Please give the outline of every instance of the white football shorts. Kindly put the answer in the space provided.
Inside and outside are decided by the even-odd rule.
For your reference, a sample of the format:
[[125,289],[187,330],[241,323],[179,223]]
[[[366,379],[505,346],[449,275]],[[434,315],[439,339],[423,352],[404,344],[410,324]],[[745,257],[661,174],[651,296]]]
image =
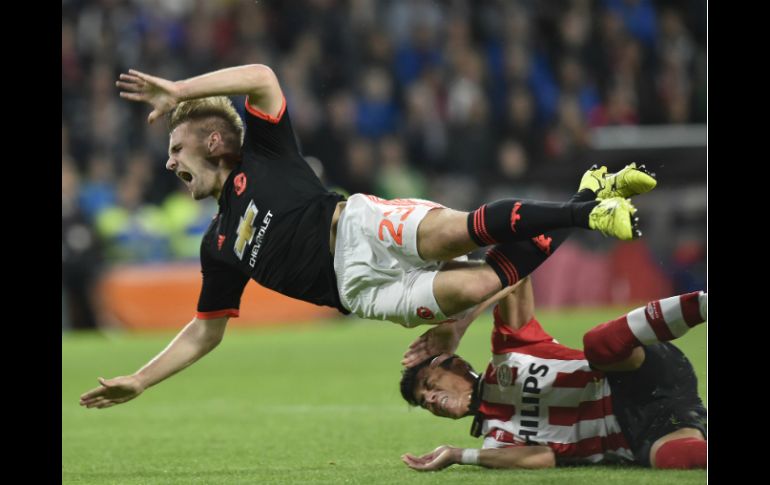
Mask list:
[[[401,199],[385,200],[371,195],[354,194],[348,200],[338,222],[334,258],[334,265],[341,302],[348,310],[362,318],[393,321],[407,327],[412,327],[422,324],[434,324],[449,319],[439,308],[433,293],[433,281],[443,262],[422,260],[417,251],[417,230],[421,221],[431,209],[445,207],[436,203],[419,199]],[[468,260],[464,256],[456,260]]]

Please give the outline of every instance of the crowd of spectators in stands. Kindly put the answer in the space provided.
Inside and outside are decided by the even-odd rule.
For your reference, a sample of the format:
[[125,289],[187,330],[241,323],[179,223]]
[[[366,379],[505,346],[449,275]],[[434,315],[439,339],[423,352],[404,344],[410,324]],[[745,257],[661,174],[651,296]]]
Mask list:
[[62,166],[63,264],[84,260],[89,268],[98,268],[98,261],[141,262],[196,258],[199,238],[216,207],[216,202],[194,203],[176,178],[164,173],[168,139],[164,123],[146,124],[147,108],[120,100],[113,82],[130,67],[175,80],[234,65],[260,62],[272,66],[281,81],[302,150],[327,184],[349,193],[366,192],[385,197],[426,197],[463,210],[489,198],[495,187],[526,182],[531,169],[573,163],[590,145],[590,130],[600,126],[706,123],[706,1],[663,1],[641,0],[446,0],[306,0],[302,1],[232,0],[62,0]]

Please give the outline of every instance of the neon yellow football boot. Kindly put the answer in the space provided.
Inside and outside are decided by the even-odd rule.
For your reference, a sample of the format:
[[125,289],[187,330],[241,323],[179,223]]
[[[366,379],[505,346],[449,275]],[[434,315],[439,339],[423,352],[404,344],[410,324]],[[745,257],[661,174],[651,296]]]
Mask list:
[[645,193],[651,191],[657,184],[654,174],[648,171],[644,165],[637,167],[635,163],[631,163],[616,173],[607,173],[607,168],[603,166],[598,168],[594,164],[583,176],[578,191],[588,188],[594,192],[599,200],[620,197],[626,198]]
[[578,192],[579,192],[585,189],[589,189],[597,194],[605,189],[606,185],[605,179],[607,172],[607,167],[605,166],[597,167],[595,164],[585,172],[581,180]]
[[641,232],[638,228],[638,217],[633,216],[637,210],[633,205],[630,200],[619,197],[616,197],[602,200],[589,214],[589,228],[599,231],[606,236],[613,237],[623,240],[631,240],[642,236]]

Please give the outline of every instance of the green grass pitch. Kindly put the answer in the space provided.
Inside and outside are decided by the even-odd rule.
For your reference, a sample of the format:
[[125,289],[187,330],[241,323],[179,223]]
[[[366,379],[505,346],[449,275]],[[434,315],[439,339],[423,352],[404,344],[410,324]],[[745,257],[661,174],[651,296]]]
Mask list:
[[[62,483],[109,484],[396,483],[484,484],[522,482],[536,484],[705,484],[705,471],[667,471],[614,467],[586,467],[531,471],[491,470],[469,466],[454,466],[441,472],[421,473],[410,470],[398,459],[404,452],[425,453],[442,444],[479,448],[481,441],[469,436],[470,418],[456,421],[435,418],[420,409],[409,409],[399,395],[400,358],[407,345],[428,327],[406,330],[394,324],[349,318],[316,324],[246,330],[229,329],[222,344],[209,356],[129,403],[104,410],[79,408],[78,395],[95,386],[98,375],[108,378],[133,372],[167,344],[172,334],[62,335]],[[539,312],[537,316],[546,329],[563,344],[579,348],[584,331],[629,309],[622,309]],[[491,317],[488,313],[471,326],[458,352],[482,371],[490,355]],[[698,374],[700,395],[706,400],[706,325],[699,326],[675,343],[691,358]]]

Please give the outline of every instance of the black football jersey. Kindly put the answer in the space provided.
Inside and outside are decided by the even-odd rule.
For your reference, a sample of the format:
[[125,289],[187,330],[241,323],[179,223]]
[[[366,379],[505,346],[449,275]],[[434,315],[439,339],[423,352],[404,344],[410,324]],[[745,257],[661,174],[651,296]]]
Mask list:
[[241,161],[229,175],[219,199],[219,209],[203,238],[201,246],[202,286],[197,309],[199,318],[215,318],[223,316],[238,316],[241,295],[249,278],[266,287],[288,296],[319,305],[331,306],[348,313],[340,303],[329,245],[331,220],[337,203],[345,199],[342,195],[327,191],[300,154],[284,99],[280,115],[273,117],[260,112],[246,104],[245,133]]

